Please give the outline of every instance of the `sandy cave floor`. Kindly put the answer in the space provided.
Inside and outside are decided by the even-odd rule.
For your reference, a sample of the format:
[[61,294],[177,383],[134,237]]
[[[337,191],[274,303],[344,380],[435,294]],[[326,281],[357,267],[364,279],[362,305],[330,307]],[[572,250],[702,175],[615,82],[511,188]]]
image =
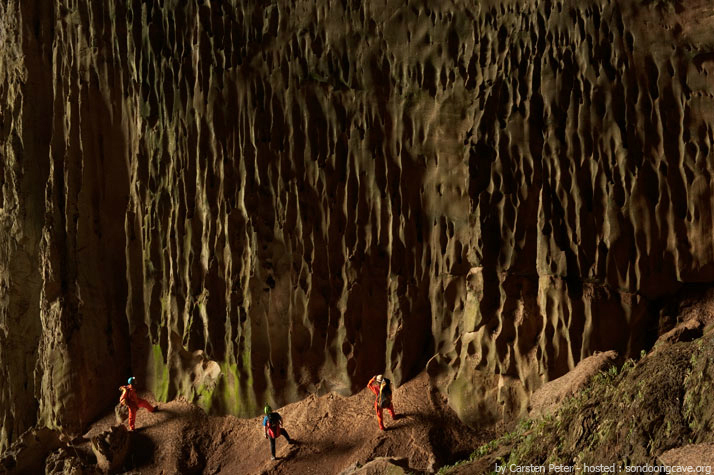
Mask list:
[[[130,453],[124,466],[128,473],[155,474],[195,473],[214,474],[335,474],[378,457],[390,457],[404,460],[412,471],[429,472],[465,456],[493,434],[471,430],[461,423],[437,390],[430,385],[425,373],[394,390],[394,406],[399,418],[393,422],[385,410],[385,432],[379,430],[373,407],[374,396],[366,388],[355,396],[343,397],[332,393],[319,397],[313,396],[278,409],[283,418],[286,431],[299,442],[291,447],[282,436],[277,440],[276,461],[271,461],[269,443],[263,436],[262,417],[242,419],[231,416],[209,417],[198,407],[182,399],[160,404],[160,411],[155,413],[140,410],[137,417],[137,430],[132,435]],[[86,440],[116,424],[113,412],[94,423],[84,436]],[[89,443],[85,442],[80,448],[89,450]],[[150,394],[146,398],[154,401]]]

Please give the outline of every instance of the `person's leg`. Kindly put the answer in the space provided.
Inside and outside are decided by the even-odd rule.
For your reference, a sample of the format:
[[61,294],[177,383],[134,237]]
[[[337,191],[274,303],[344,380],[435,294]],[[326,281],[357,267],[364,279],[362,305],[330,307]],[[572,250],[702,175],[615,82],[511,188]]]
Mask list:
[[138,403],[139,407],[142,407],[146,409],[150,412],[154,412],[155,409],[154,406],[147,401],[141,398],[138,398]]
[[388,409],[389,412],[392,419],[395,419],[395,415],[393,407],[393,406],[390,402],[390,404],[387,409]]
[[383,422],[382,407],[381,409],[376,401],[375,404],[375,408],[378,420],[379,426],[381,430],[385,430],[385,428]]
[[135,425],[136,409],[133,408],[129,406],[128,409],[128,420],[129,430],[131,431],[135,430]]
[[293,442],[288,433],[284,428],[281,428],[281,433],[286,439],[289,444],[292,444]]
[[270,443],[271,455],[272,459],[275,459],[275,438],[274,438],[271,436],[269,436]]

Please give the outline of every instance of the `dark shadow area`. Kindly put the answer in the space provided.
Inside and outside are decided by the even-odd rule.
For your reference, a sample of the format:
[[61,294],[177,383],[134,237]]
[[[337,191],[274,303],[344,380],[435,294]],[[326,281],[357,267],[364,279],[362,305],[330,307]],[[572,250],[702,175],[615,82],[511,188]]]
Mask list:
[[396,429],[405,428],[412,426],[422,426],[426,425],[439,426],[445,423],[443,419],[434,415],[427,415],[415,412],[405,412],[396,414],[396,418],[393,419],[394,425],[387,425],[389,421],[388,416],[384,419],[387,424],[384,425],[388,428]]
[[441,459],[439,466],[452,465],[460,461],[464,460],[469,459],[473,450],[462,450],[460,451],[456,451]]
[[152,462],[156,447],[150,437],[144,433],[145,429],[139,429],[130,433],[130,447],[123,468],[126,471],[140,468]]
[[457,451],[454,437],[458,437],[448,428],[449,420],[434,414],[424,414],[417,412],[405,412],[397,415],[393,424],[386,424],[386,429],[397,433],[413,427],[429,427],[428,437],[438,466],[448,465],[469,457],[471,449],[462,447]]
[[[314,464],[318,467],[323,460],[324,462],[325,453],[329,453],[331,456],[347,454],[358,446],[354,443],[335,443],[329,442],[327,443],[310,444],[310,452],[301,451],[300,456],[300,460],[305,463]],[[278,457],[278,460],[287,460],[293,457],[293,454],[289,454],[284,457]],[[270,457],[269,448],[266,452],[266,458]]]
[[150,428],[154,428],[159,427],[165,423],[169,421],[186,415],[182,414],[174,410],[168,409],[164,409],[163,407],[154,413],[159,420],[153,423],[145,423],[141,428],[145,429]]

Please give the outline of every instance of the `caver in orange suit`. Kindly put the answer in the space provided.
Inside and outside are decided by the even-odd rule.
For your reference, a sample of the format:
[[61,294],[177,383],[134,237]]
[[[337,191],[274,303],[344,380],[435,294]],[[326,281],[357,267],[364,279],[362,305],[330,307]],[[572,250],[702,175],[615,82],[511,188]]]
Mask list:
[[[380,429],[385,430],[383,422],[383,409],[387,409],[394,421],[396,418],[391,399],[391,382],[386,378],[381,375],[378,375],[371,378],[367,386],[375,395],[376,397],[374,405],[378,420]],[[388,394],[383,390],[386,385],[388,388]]]
[[135,378],[131,377],[128,381],[128,384],[119,388],[122,392],[120,399],[120,404],[127,406],[129,413],[128,419],[129,425],[129,430],[131,431],[135,430],[135,423],[136,413],[141,406],[150,412],[154,412],[157,408],[152,405],[147,401],[138,396],[134,387]]

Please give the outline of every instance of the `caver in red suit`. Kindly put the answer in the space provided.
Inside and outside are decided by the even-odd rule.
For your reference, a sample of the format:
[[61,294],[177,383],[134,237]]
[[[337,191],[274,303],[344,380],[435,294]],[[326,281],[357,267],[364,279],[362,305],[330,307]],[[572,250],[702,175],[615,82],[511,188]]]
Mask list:
[[134,385],[136,378],[134,377],[130,377],[126,386],[121,386],[120,389],[122,392],[120,399],[120,404],[128,407],[129,414],[128,418],[129,426],[129,430],[131,431],[135,430],[135,423],[136,413],[141,406],[150,412],[153,412],[158,409],[145,400],[139,397],[136,392]]
[[380,430],[385,430],[382,413],[383,409],[388,409],[393,420],[398,419],[394,412],[391,394],[391,382],[382,375],[378,375],[371,378],[367,386],[375,395],[376,397],[374,405],[377,416]]

